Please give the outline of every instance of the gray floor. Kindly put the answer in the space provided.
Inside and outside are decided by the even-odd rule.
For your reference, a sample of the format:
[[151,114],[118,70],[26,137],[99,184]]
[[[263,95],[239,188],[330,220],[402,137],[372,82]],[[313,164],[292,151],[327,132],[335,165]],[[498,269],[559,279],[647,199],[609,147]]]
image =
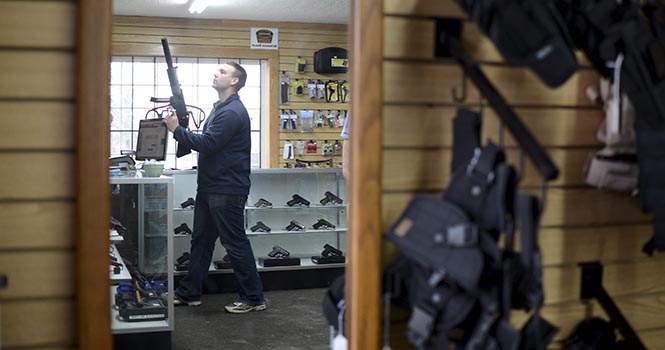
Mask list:
[[248,350],[266,350],[270,349],[289,350],[325,350],[329,349],[329,329],[322,313],[322,300],[327,289],[304,289],[296,290],[266,292],[265,295],[269,302],[267,310],[245,314],[229,314],[224,311],[224,306],[236,300],[235,294],[219,294],[203,295],[203,305],[196,307],[179,306],[175,308],[175,327],[172,337],[172,350],[217,349]]

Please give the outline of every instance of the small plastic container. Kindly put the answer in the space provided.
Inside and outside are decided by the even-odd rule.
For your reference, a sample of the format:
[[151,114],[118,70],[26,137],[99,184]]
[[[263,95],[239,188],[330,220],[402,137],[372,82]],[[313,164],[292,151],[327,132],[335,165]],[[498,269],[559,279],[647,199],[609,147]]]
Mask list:
[[149,163],[145,162],[143,166],[145,176],[148,177],[159,177],[162,175],[164,168],[164,164],[160,163]]

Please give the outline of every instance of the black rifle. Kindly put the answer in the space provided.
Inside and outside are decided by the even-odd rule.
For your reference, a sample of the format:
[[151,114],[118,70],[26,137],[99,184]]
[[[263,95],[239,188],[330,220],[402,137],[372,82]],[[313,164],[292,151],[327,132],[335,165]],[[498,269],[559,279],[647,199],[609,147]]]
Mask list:
[[[161,41],[167,66],[167,72],[172,94],[169,100],[170,105],[174,108],[179,121],[179,125],[185,128],[188,128],[189,120],[187,108],[181,88],[178,79],[176,72],[175,66],[174,68],[167,38],[162,38]],[[191,153],[191,149],[179,142],[177,146],[176,157],[181,157],[190,153]]]

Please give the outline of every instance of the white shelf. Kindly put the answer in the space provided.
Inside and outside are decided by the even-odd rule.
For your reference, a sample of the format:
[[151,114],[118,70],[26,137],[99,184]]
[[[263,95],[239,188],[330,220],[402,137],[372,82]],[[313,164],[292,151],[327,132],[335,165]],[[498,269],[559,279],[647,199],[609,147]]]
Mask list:
[[[164,320],[150,321],[128,322],[120,320],[119,315],[119,311],[114,304],[116,289],[114,285],[111,289],[111,325],[112,333],[115,334],[143,333],[157,331],[169,331],[168,318]],[[168,308],[170,312],[172,308]]]
[[[264,267],[260,265],[256,259],[256,265],[259,272],[264,271],[281,271],[298,270],[317,269],[334,268],[345,267],[346,263],[320,264],[316,264],[311,261],[311,256],[315,256],[317,254],[313,254],[308,256],[300,255],[292,255],[292,257],[297,257],[301,258],[301,265],[291,266],[284,266]],[[214,263],[211,263],[208,273],[233,273],[233,269],[217,269],[214,267]],[[187,271],[175,271],[175,268],[173,273],[177,276],[186,275]]]
[[321,205],[299,206],[290,206],[282,205],[284,206],[262,207],[258,207],[248,206],[244,208],[247,210],[274,210],[293,209],[297,209],[301,210],[306,209],[323,209],[342,208],[346,208],[346,205],[342,204],[342,205]]
[[117,284],[122,281],[131,281],[132,278],[126,266],[115,245],[112,243],[110,247],[112,251],[111,254],[117,258],[118,262],[122,264],[122,268],[119,274],[113,274],[113,265],[110,265],[110,270],[109,272],[110,276],[111,284]]
[[306,228],[305,230],[299,231],[276,230],[272,230],[269,232],[253,232],[250,230],[246,230],[247,236],[261,236],[281,234],[311,234],[324,233],[341,232],[345,232],[348,230],[345,228],[338,228],[326,230],[318,230],[310,228]]
[[194,212],[194,208],[188,208],[190,207],[186,208],[177,207],[172,209],[175,211],[188,211],[193,213]]

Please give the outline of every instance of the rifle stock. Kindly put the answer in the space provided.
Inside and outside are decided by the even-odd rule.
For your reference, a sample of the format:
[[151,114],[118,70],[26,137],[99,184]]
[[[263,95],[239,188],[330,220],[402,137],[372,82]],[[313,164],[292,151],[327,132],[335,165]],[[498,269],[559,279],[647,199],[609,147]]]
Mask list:
[[[167,72],[172,94],[169,100],[170,105],[174,108],[179,121],[179,125],[185,128],[188,128],[189,121],[188,114],[184,98],[173,63],[167,38],[162,38],[161,41],[167,66]],[[181,157],[190,153],[191,153],[191,149],[179,142],[177,146],[176,157]]]

